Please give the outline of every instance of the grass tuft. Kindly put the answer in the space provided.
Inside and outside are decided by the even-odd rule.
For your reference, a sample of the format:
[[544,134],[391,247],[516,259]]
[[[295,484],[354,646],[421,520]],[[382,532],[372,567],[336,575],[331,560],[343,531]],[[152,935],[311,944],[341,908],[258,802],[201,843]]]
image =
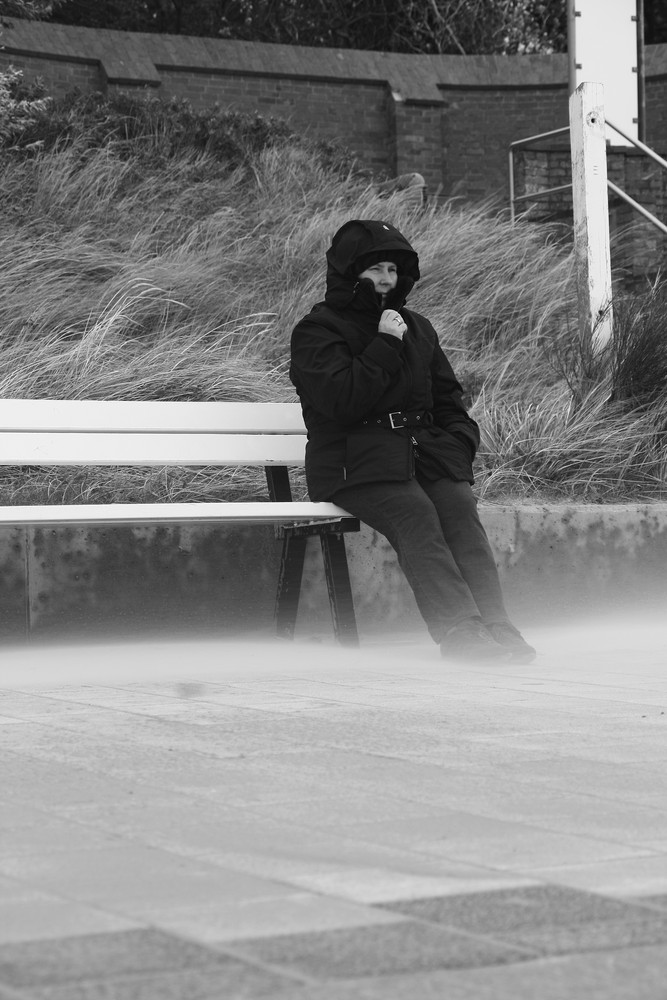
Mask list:
[[[435,203],[419,210],[400,192],[385,194],[354,169],[349,157],[291,132],[285,123],[215,111],[200,115],[186,105],[97,95],[52,104],[48,116],[33,109],[29,123],[0,154],[0,268],[0,392],[3,396],[108,399],[294,400],[287,374],[290,330],[324,291],[324,253],[336,229],[350,218],[390,219],[406,234],[420,254],[423,276],[409,304],[433,320],[482,428],[477,490],[486,501],[560,499],[595,502],[664,498],[667,356],[664,335],[667,294],[659,284],[642,297],[616,302],[614,337],[603,355],[595,359],[578,338],[572,257],[547,228],[523,222],[513,226],[492,204]],[[266,494],[263,475],[252,470],[93,470],[4,470],[0,475],[2,503],[257,497]]]

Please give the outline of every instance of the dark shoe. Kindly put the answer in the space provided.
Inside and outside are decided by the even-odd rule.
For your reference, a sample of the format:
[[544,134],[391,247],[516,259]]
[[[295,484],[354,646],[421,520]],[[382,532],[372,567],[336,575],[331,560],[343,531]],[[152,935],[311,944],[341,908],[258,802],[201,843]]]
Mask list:
[[440,645],[442,658],[470,662],[508,659],[508,650],[493,638],[481,622],[475,619],[466,619],[450,629],[446,634]]
[[537,654],[535,649],[527,643],[516,628],[508,622],[499,622],[486,625],[487,630],[496,642],[511,653],[511,662],[518,663],[529,663],[533,661]]

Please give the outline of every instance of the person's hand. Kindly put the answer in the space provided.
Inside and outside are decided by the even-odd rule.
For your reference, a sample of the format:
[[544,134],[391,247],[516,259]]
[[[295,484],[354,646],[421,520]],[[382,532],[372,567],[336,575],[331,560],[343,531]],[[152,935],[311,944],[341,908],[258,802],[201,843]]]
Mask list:
[[407,331],[407,326],[399,313],[395,310],[387,309],[382,312],[378,328],[378,332],[388,334],[402,340],[404,335]]

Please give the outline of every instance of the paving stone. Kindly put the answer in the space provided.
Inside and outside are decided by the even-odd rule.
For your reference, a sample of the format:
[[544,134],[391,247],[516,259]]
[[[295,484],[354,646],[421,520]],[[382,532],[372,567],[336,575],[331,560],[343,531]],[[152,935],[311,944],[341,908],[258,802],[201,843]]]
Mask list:
[[663,948],[636,948],[628,950],[573,955],[495,967],[371,979],[364,982],[364,1000],[665,1000],[667,975],[667,951]]
[[263,937],[398,922],[402,919],[400,915],[320,894],[296,893],[275,898],[246,899],[224,898],[213,904],[200,904],[195,907],[180,907],[166,911],[158,910],[151,915],[151,924],[171,933],[204,943]]
[[398,924],[295,935],[288,935],[248,942],[244,941],[225,946],[226,950],[284,969],[323,979],[386,975],[443,968],[471,968],[524,960],[536,954],[528,950],[416,922],[406,922]]
[[[266,646],[244,644],[234,662],[220,668],[220,643],[161,647],[169,673],[157,661],[142,674],[143,649],[115,661],[103,679],[94,647],[49,659],[39,694],[26,692],[25,663],[14,664],[16,687],[2,704],[2,717],[27,721],[0,726],[3,779],[0,825],[23,850],[0,858],[0,926],[24,921],[20,942],[0,944],[0,1000],[426,1000],[666,1000],[667,843],[664,768],[665,723],[653,715],[667,697],[662,647],[657,660],[543,655],[538,668],[443,668],[428,643],[392,647],[384,641],[349,655],[290,643],[291,663],[270,664]],[[118,838],[118,847],[97,847],[99,831]],[[94,665],[95,685],[78,683]],[[70,669],[72,682],[62,683],[58,672]],[[78,824],[79,842],[66,842]],[[31,923],[41,900],[41,922]]]
[[151,929],[136,930],[3,945],[0,949],[0,986],[20,989],[70,984],[85,979],[99,979],[130,973],[150,972],[163,973],[188,969],[203,970],[235,975],[245,971],[243,963],[219,952]]
[[413,802],[405,798],[382,794],[378,791],[375,795],[356,791],[342,792],[321,796],[311,796],[301,800],[267,804],[256,809],[275,820],[282,819],[301,823],[309,827],[330,830],[334,825],[343,832],[350,825],[369,821],[385,823],[389,826],[408,817],[417,818],[439,816],[446,818],[451,811],[442,806],[430,806],[426,803]]
[[17,879],[41,887],[50,893],[104,908],[136,918],[149,918],[151,914],[165,912],[183,907],[207,904],[226,898],[244,899],[278,897],[293,891],[289,886],[237,872],[191,858],[135,843],[108,849],[29,855],[0,860],[0,871]]
[[[492,884],[534,884],[535,880],[490,871],[482,866],[474,866],[444,859],[432,859],[414,852],[386,848],[381,845],[364,844],[332,835],[323,840],[318,837],[318,831],[312,831],[313,839],[295,844],[287,841],[274,845],[273,852],[251,844],[244,850],[224,850],[200,856],[227,869],[288,883],[295,889],[308,890],[334,897],[363,902],[379,902],[377,895],[369,896],[381,889],[381,900],[430,895],[443,895],[449,892],[474,891],[477,887],[490,888]],[[445,879],[447,886],[435,892],[426,889],[422,880],[420,891],[405,892],[406,878],[409,882],[414,877],[421,880]],[[393,882],[396,886],[390,893],[386,888]],[[363,873],[375,872],[367,879]]]
[[629,921],[645,912],[618,900],[557,886],[537,885],[454,896],[396,901],[392,903],[383,903],[382,907],[410,916],[474,933],[486,934],[501,933],[505,934],[545,927],[551,928],[579,923],[604,920]]
[[[70,804],[103,801],[127,801],[128,797],[135,795],[140,797],[144,786],[138,781],[118,781],[107,774],[90,772],[80,767],[71,767],[45,755],[45,760],[40,760],[32,755],[32,737],[28,737],[26,747],[11,753],[3,748],[3,793],[16,802],[31,805],[38,801],[43,810]],[[58,742],[59,734],[49,734],[48,740],[51,746]],[[19,728],[23,731],[27,727],[9,727],[13,733]]]
[[226,962],[213,969],[199,970],[171,971],[148,975],[94,979],[57,986],[42,987],[30,990],[30,1000],[259,1000],[280,995],[301,1000],[300,984],[291,978],[229,958]]
[[37,825],[47,821],[50,815],[49,811],[37,808],[24,802],[19,802],[3,798],[0,814],[0,836],[7,830],[13,830]]
[[637,897],[634,901],[638,903],[657,908],[667,910],[667,894],[660,894],[656,895]]
[[453,862],[436,864],[430,873],[410,873],[403,870],[392,871],[388,868],[355,868],[347,867],[324,872],[314,872],[292,876],[292,881],[310,889],[366,903],[391,903],[399,899],[412,899],[430,896],[456,895],[516,886],[533,884],[531,880],[510,874],[492,872],[480,867]]
[[332,980],[325,983],[311,984],[300,986],[297,993],[294,988],[283,990],[271,995],[271,1000],[375,1000],[367,992],[367,979],[343,982],[339,980]]
[[531,948],[541,955],[554,955],[601,950],[605,951],[626,948],[632,948],[642,945],[667,945],[667,914],[663,918],[657,914],[629,921],[621,922],[606,921],[599,923],[581,923],[568,927],[548,928],[533,932],[525,930],[518,933],[504,936],[506,940]]
[[561,954],[575,951],[598,950],[667,942],[667,917],[649,908],[591,894],[554,886],[536,886],[526,888],[510,889],[464,896],[417,900],[388,904],[383,907],[454,929],[485,935],[530,948],[540,954]]
[[513,785],[509,788],[499,783],[495,789],[489,788],[479,807],[488,815],[500,819],[517,821],[550,830],[639,846],[650,846],[651,838],[658,836],[665,837],[667,829],[667,810],[634,805],[630,810],[625,802],[613,802],[588,795],[560,793],[557,797],[535,786]]
[[21,887],[19,883],[14,898],[0,898],[0,945],[12,942],[29,941],[75,935],[86,935],[131,929],[137,926],[136,922],[102,910],[96,907],[90,907],[71,900],[52,896],[26,887],[22,893],[18,891]]
[[0,830],[0,857],[14,857],[19,855],[44,852],[55,853],[59,851],[86,850],[93,848],[113,847],[118,845],[118,839],[104,832],[52,815],[44,815],[39,822]]
[[650,894],[664,893],[667,889],[667,854],[662,853],[636,858],[619,858],[584,864],[563,864],[532,868],[530,874],[537,881],[544,881],[614,897],[629,899]]
[[[548,863],[552,864],[593,861],[601,858],[638,857],[650,853],[648,849],[596,838],[557,833],[536,825],[499,820],[471,811],[452,813],[442,816],[407,817],[392,824],[372,823],[356,823],[345,827],[346,835],[359,839],[418,851],[431,856],[449,858],[473,863],[481,857],[489,867],[527,873]],[[442,787],[446,790],[449,778],[444,769],[441,778]]]
[[[630,809],[636,803],[663,809],[667,796],[667,774],[662,763],[655,761],[650,764],[625,764],[569,756],[557,761],[545,759],[528,763],[524,759],[507,768],[505,778],[509,781],[540,780],[551,786],[553,792],[563,789],[568,792],[572,791],[625,801]],[[662,738],[656,733],[656,740]]]

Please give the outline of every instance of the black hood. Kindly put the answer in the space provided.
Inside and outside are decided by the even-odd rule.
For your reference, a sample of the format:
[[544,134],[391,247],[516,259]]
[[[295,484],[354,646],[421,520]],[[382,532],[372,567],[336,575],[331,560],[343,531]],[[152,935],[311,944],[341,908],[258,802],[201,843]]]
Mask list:
[[388,308],[400,309],[420,275],[418,255],[404,236],[391,223],[375,220],[351,220],[343,225],[334,235],[331,246],[327,252],[327,284],[325,302],[333,308],[342,308],[351,304],[361,308],[378,308],[380,299],[369,280],[359,281],[354,262],[368,255],[382,253],[382,259],[395,261],[398,267],[398,281],[396,289],[389,296],[386,304]]

